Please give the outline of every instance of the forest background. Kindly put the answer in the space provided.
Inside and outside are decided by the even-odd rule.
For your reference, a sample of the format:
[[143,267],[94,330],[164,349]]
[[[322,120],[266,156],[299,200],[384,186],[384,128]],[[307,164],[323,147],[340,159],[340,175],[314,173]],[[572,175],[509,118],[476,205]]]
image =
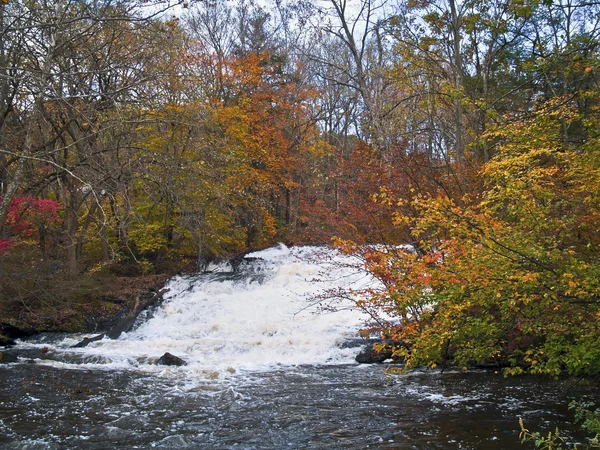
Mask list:
[[43,330],[84,330],[98,325],[98,313],[119,310],[119,296],[149,288],[177,270],[203,269],[213,257],[229,257],[279,242],[301,244],[330,242],[362,259],[364,268],[381,281],[381,289],[333,295],[355,299],[374,318],[364,332],[378,332],[396,343],[393,351],[411,367],[424,365],[493,363],[511,373],[592,375],[600,373],[600,147],[599,72],[600,4],[584,0],[366,0],[280,1],[268,6],[248,0],[179,2],[120,0],[1,0],[0,13],[0,322]]

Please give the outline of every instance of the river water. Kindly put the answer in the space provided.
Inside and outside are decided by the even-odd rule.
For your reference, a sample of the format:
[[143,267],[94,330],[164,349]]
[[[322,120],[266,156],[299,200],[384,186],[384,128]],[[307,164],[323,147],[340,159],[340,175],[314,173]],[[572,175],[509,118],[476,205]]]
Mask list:
[[[359,349],[346,343],[356,343],[357,331],[365,318],[350,302],[331,304],[321,294],[326,290],[377,285],[358,269],[359,262],[324,249],[311,247],[291,248],[280,246],[257,253],[235,273],[226,266],[214,266],[211,273],[173,278],[163,304],[141,317],[135,329],[116,340],[103,339],[81,349],[70,348],[85,335],[41,335],[18,344],[19,362],[0,366],[0,447],[8,449],[114,449],[121,448],[220,449],[497,449],[532,448],[518,444],[518,417],[522,417],[529,428],[547,432],[558,425],[573,441],[582,439],[571,426],[572,414],[566,406],[571,399],[593,399],[598,393],[598,387],[536,378],[508,378],[489,372],[445,372],[424,370],[403,375],[390,375],[386,365],[357,365],[353,360]],[[157,366],[155,362],[165,351],[181,357],[188,363],[181,367]]]

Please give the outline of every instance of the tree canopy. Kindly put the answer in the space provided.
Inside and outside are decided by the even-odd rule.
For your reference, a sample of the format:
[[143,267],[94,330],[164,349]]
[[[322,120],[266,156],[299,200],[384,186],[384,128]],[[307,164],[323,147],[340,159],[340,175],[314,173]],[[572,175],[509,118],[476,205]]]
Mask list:
[[[600,242],[599,71],[600,7],[593,2],[520,0],[420,1],[341,0],[277,2],[269,7],[254,1],[181,2],[113,0],[10,0],[0,2],[0,289],[4,315],[49,301],[50,284],[97,273],[144,274],[166,271],[175,261],[202,269],[211,258],[233,256],[280,241],[295,244],[334,242],[343,250],[362,257],[365,269],[380,281],[379,289],[347,293],[374,318],[365,330],[401,342],[394,350],[408,365],[495,364],[511,373],[590,375],[600,373]],[[22,276],[33,268],[35,278]]]

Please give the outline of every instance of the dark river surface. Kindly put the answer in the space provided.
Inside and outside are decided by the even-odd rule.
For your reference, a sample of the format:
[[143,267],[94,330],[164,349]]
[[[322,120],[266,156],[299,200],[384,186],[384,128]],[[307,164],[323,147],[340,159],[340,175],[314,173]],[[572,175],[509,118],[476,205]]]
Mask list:
[[572,412],[565,407],[572,398],[593,398],[598,388],[532,378],[508,378],[484,372],[455,373],[423,372],[399,376],[387,376],[383,366],[325,366],[287,367],[281,370],[235,376],[224,382],[198,381],[165,374],[146,374],[130,370],[76,370],[31,363],[20,363],[0,367],[0,447],[4,449],[131,449],[135,448],[192,449],[499,449],[533,448],[518,443],[518,417],[522,417],[529,428],[548,431],[557,426],[565,430],[571,430]]
[[[599,397],[599,386],[529,377],[507,378],[492,372],[445,372],[425,370],[404,375],[389,375],[386,365],[358,365],[353,360],[359,350],[345,344],[354,341],[365,316],[352,305],[336,304],[336,312],[326,314],[314,300],[324,289],[372,286],[373,281],[358,271],[355,262],[326,249],[277,247],[256,253],[240,273],[217,267],[209,274],[178,277],[169,282],[165,302],[139,319],[135,329],[114,340],[101,339],[84,348],[72,348],[84,335],[41,335],[21,343],[9,352],[20,355],[17,363],[0,364],[0,449],[347,449],[532,449],[519,443],[519,416],[530,430],[551,431],[558,426],[574,442],[584,439],[573,427],[573,413],[566,407],[571,400],[593,400]],[[165,351],[181,357],[188,363],[183,367],[167,367],[154,364]]]

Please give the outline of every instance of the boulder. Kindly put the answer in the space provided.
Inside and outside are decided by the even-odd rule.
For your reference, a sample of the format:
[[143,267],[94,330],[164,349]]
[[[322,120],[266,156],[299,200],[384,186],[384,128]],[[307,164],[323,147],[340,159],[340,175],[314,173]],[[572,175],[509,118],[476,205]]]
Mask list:
[[171,354],[167,351],[165,354],[160,357],[156,363],[158,365],[178,366],[182,366],[188,364],[184,360],[176,356]]
[[103,339],[105,334],[101,334],[90,338],[85,338],[80,342],[72,346],[71,348],[81,348],[85,347],[91,343],[92,342],[98,341]]
[[363,347],[365,343],[366,342],[364,338],[357,337],[355,338],[351,338],[344,341],[340,346],[340,348],[344,349],[351,348],[356,348]]
[[106,332],[106,337],[113,339],[117,339],[122,333],[130,331],[140,313],[148,307],[161,300],[165,293],[169,292],[169,288],[164,288],[157,292],[150,298],[144,299],[140,296],[137,297],[135,304],[129,313],[114,327],[110,330]]
[[376,342],[369,342],[363,349],[355,358],[356,361],[361,364],[368,364],[381,363],[388,359],[392,358],[392,350],[390,347],[386,347],[381,350],[377,350],[375,347]]
[[13,339],[12,339],[6,336],[0,334],[0,347],[11,347],[17,344],[16,343]]
[[396,362],[401,362],[398,357],[393,356],[393,349],[399,347],[410,348],[410,345],[404,341],[400,340],[384,339],[373,339],[367,341],[361,352],[354,358],[358,363],[365,364],[381,363],[389,359],[393,359]]
[[4,322],[0,322],[0,334],[8,338],[13,339],[17,339],[31,336],[36,334],[36,330],[31,329],[19,328],[13,325]]
[[18,360],[17,356],[14,355],[6,352],[0,352],[0,363],[8,363],[15,362]]

